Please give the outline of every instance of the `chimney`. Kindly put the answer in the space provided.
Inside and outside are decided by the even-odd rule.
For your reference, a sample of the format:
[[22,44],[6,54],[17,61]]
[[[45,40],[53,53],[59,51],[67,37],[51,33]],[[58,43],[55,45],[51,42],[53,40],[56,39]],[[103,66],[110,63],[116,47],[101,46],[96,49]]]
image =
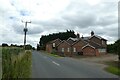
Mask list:
[[94,34],[93,30],[92,32],[91,30],[91,36],[95,35]]
[[84,39],[83,34],[81,38],[83,39],[83,37]]
[[80,38],[80,36],[78,32],[77,34],[77,38]]

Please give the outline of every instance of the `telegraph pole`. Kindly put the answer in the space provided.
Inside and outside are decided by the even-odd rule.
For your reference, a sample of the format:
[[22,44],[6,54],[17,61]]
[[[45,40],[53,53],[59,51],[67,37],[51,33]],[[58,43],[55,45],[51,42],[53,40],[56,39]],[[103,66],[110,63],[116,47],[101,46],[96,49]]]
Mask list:
[[24,22],[24,21],[21,22],[25,23],[25,28],[23,29],[24,33],[24,48],[25,50],[26,42],[26,34],[28,30],[27,27],[27,23],[31,23],[31,21],[27,22],[29,21]]

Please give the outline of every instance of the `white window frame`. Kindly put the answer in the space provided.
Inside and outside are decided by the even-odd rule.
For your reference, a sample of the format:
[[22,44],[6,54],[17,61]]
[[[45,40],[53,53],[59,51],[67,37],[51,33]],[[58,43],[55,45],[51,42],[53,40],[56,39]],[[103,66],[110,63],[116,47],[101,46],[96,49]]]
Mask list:
[[55,43],[53,43],[53,47],[55,47]]
[[74,46],[73,51],[74,52],[76,52],[76,48]]
[[61,51],[64,52],[64,48],[61,48]]

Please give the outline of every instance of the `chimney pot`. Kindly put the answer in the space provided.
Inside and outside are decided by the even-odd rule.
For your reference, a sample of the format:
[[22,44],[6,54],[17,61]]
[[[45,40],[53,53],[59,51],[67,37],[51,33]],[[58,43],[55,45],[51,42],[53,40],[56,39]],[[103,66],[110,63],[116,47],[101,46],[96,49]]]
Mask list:
[[77,34],[77,38],[80,38],[80,36],[78,32]]
[[94,34],[93,30],[92,32],[91,30],[91,36],[95,35]]

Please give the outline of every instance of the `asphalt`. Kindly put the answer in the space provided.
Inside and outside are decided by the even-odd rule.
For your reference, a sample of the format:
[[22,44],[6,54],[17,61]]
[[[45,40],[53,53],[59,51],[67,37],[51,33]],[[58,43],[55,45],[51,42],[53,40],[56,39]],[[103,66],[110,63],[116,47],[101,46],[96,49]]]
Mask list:
[[102,69],[99,65],[88,62],[77,60],[67,57],[54,57],[46,54],[46,53],[38,51],[33,51],[32,54],[32,78],[117,78],[119,77],[115,75],[107,72]]

